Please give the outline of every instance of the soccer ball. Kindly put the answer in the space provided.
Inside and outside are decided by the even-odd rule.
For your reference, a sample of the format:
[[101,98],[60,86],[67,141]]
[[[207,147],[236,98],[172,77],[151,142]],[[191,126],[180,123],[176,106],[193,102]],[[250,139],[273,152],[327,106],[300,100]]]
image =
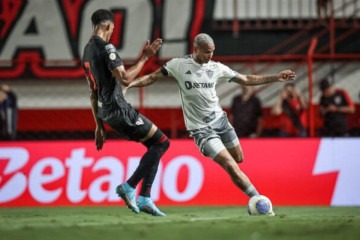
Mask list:
[[252,197],[251,197],[248,203],[248,211],[249,215],[255,216],[262,215],[274,216],[275,214],[273,213],[271,200],[265,196],[261,195],[257,195]]

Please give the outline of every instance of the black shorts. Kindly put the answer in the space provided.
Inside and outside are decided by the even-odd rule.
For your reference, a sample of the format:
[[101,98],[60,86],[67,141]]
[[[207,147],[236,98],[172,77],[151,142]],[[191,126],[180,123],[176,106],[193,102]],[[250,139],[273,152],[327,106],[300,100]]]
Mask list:
[[113,129],[117,131],[121,136],[125,137],[130,140],[137,141],[147,136],[153,124],[150,120],[141,114],[135,109],[131,108],[119,108],[106,115],[103,120]]

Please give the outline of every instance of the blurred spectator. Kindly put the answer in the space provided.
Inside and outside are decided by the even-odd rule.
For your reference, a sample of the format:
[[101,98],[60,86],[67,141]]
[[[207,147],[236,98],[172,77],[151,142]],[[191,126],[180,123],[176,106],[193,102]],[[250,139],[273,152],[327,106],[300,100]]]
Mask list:
[[232,102],[231,111],[229,119],[233,126],[236,132],[238,137],[260,137],[262,132],[262,108],[261,103],[255,93],[253,86],[242,85],[242,94],[235,97]]
[[270,113],[277,116],[280,116],[280,137],[307,137],[305,126],[306,121],[305,110],[307,106],[303,96],[301,96],[299,92],[295,87],[294,83],[286,83],[280,93]]
[[330,17],[332,9],[332,0],[317,0],[316,3],[317,14],[319,23],[325,23],[328,18]]
[[333,137],[346,136],[348,133],[347,118],[347,114],[351,114],[355,112],[355,108],[354,104],[346,91],[342,89],[337,89],[329,84],[328,79],[322,79],[320,82],[319,87],[322,92],[319,105],[319,111],[320,115],[323,119],[323,125],[320,131],[320,136]]
[[0,139],[5,140],[13,140],[16,138],[17,126],[17,98],[15,94],[8,85],[4,84],[3,83],[0,87]]

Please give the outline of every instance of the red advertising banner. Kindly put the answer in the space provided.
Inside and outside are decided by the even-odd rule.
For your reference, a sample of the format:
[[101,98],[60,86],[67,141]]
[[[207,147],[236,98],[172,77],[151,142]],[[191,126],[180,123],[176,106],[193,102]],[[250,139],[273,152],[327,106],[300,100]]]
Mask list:
[[[120,205],[124,204],[115,193],[116,186],[126,180],[136,168],[146,148],[138,143],[123,141],[109,140],[102,151],[96,151],[93,141],[20,142],[0,143],[0,206],[58,206],[81,205]],[[245,153],[245,161],[239,166],[249,177],[260,193],[270,197],[274,205],[360,205],[359,191],[351,187],[360,174],[360,164],[355,154],[356,148],[360,144],[360,139],[248,139],[240,141]],[[202,156],[192,140],[172,140],[169,150],[163,157],[152,190],[152,197],[158,205],[245,205],[249,199],[246,195],[237,189],[223,169],[210,159]]]

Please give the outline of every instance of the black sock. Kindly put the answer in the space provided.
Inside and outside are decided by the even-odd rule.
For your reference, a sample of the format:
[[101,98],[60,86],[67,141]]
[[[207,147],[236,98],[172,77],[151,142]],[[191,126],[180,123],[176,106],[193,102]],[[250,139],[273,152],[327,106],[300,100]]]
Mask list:
[[[142,179],[144,179],[142,188],[141,192],[150,192],[151,186],[154,180],[157,170],[159,163],[161,157],[168,148],[169,146],[169,142],[166,136],[158,129],[155,133],[154,136],[147,140],[144,144],[149,149],[142,157],[139,165],[133,174],[128,180],[127,183],[134,188],[135,188]],[[146,189],[143,187],[146,186]]]
[[164,142],[157,144],[156,143],[153,147],[157,149],[157,156],[158,161],[150,168],[148,170],[144,176],[141,189],[140,191],[140,195],[146,197],[150,197],[151,188],[155,178],[157,172],[160,159],[165,152],[168,148],[170,143],[169,142],[166,137]]
[[158,163],[152,166],[146,174],[143,179],[142,186],[139,195],[143,196],[144,197],[150,197],[152,185],[155,178],[156,174],[158,170],[158,166],[160,161],[158,161]]
[[150,148],[148,148],[148,150],[142,157],[138,166],[132,175],[127,181],[127,182],[131,187],[136,188],[136,187],[138,184],[144,177],[150,167],[155,164],[158,165],[158,160],[153,156],[154,154],[154,149]]

